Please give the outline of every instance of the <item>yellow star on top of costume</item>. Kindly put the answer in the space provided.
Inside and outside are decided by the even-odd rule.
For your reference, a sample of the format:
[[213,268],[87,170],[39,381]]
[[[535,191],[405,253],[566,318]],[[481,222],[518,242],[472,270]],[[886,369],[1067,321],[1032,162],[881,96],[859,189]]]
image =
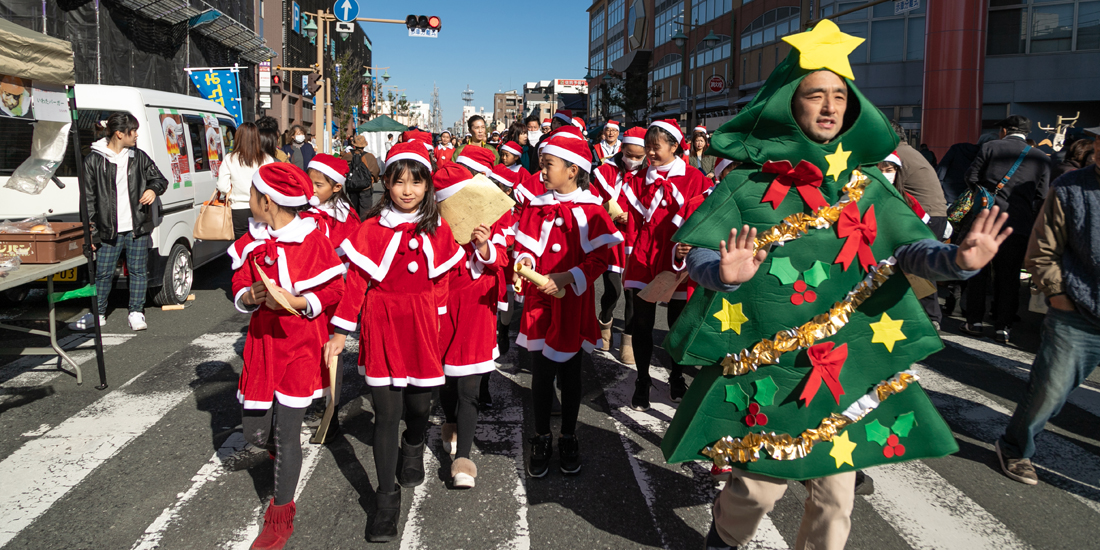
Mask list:
[[884,312],[879,322],[869,324],[874,334],[872,339],[872,343],[881,343],[885,345],[889,353],[891,353],[896,342],[907,338],[901,330],[904,320],[893,320]]
[[799,61],[801,68],[808,70],[827,69],[850,80],[854,80],[853,74],[848,57],[864,40],[844,33],[830,20],[826,19],[821,21],[810,31],[784,37],[781,39],[790,44],[799,51]]
[[835,153],[824,156],[829,165],[826,177],[832,177],[835,181],[839,181],[839,178],[848,167],[848,161],[852,151],[844,151],[842,143],[838,143]]
[[721,331],[734,330],[737,334],[741,334],[741,325],[750,320],[744,315],[742,303],[732,304],[724,298],[722,300],[722,309],[715,313],[713,316],[721,321]]
[[846,431],[834,437],[832,441],[833,445],[829,455],[834,458],[836,463],[836,467],[839,468],[845,463],[854,467],[852,453],[855,449],[857,445],[849,439]]

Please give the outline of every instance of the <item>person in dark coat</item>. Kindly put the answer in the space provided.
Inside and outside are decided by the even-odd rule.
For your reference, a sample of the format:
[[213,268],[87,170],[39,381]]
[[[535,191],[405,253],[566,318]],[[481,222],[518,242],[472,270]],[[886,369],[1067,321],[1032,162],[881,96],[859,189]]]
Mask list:
[[291,143],[287,144],[282,147],[283,152],[289,157],[289,161],[304,171],[315,154],[314,148],[308,141],[305,129],[299,125],[295,125],[290,129],[291,139]]
[[937,166],[936,170],[948,205],[953,204],[962,193],[967,190],[966,179],[966,174],[977,155],[982,145],[996,138],[993,134],[982,134],[976,144],[963,142],[952,145]]
[[1094,149],[1092,141],[1087,139],[1078,139],[1069,145],[1066,149],[1065,157],[1063,161],[1052,168],[1051,181],[1068,172],[1074,171],[1093,163],[1093,151]]
[[[966,183],[973,189],[982,188],[995,195],[995,204],[1009,215],[1007,226],[1013,228],[1013,234],[1003,243],[993,261],[976,276],[968,281],[966,321],[960,330],[973,335],[982,335],[982,323],[986,310],[986,294],[991,281],[995,300],[992,314],[996,340],[1008,344],[1011,325],[1019,307],[1020,275],[1032,226],[1049,188],[1051,169],[1049,157],[1037,148],[1031,148],[1025,155],[1026,136],[1030,130],[1030,122],[1025,116],[1015,115],[997,123],[1001,137],[982,146],[966,175]],[[1023,161],[1002,189],[997,190],[998,183],[1005,177],[1023,153]]]
[[932,167],[936,167],[938,163],[937,159],[934,152],[929,149],[928,145],[921,143],[919,149],[920,153],[927,161]]

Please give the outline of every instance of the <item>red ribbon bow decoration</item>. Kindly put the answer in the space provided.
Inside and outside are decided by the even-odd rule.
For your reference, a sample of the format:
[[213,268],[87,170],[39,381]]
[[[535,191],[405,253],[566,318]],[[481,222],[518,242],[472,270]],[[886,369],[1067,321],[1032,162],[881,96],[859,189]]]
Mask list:
[[274,265],[278,258],[278,249],[277,242],[272,238],[267,238],[256,250],[257,253],[261,262],[265,265]]
[[329,236],[330,229],[333,225],[334,218],[326,212],[314,209],[311,209],[303,212],[299,212],[299,217],[303,219],[312,218],[315,222],[319,230],[327,236]]
[[823,380],[839,406],[839,397],[845,393],[839,379],[839,375],[848,355],[847,343],[842,344],[834,349],[835,342],[824,342],[810,347],[807,352],[813,368],[799,399],[804,401],[805,405],[809,405],[818,391]]
[[788,194],[791,187],[795,187],[804,201],[814,211],[828,205],[819,188],[823,182],[823,174],[817,166],[804,160],[800,161],[798,165],[792,168],[790,161],[784,160],[777,162],[767,161],[762,168],[763,172],[777,175],[776,179],[770,185],[761,202],[772,204],[773,209],[777,209]]
[[860,265],[868,270],[877,264],[871,249],[870,245],[874,243],[877,233],[877,225],[873,205],[867,210],[861,221],[858,207],[855,202],[851,202],[842,211],[836,226],[839,238],[847,239],[834,262],[843,265],[844,271],[849,268],[853,259],[858,253]]

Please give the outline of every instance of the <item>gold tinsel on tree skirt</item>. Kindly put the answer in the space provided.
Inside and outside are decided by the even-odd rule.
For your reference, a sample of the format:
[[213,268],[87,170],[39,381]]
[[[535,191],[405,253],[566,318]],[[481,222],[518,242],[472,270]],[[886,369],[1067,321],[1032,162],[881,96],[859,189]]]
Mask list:
[[[778,434],[750,433],[742,438],[724,437],[711,446],[704,449],[701,453],[711,458],[716,466],[723,469],[733,463],[757,462],[761,451],[775,460],[793,460],[803,458],[809,454],[816,443],[831,441],[837,434],[869,414],[874,408],[861,409],[856,418],[834,413],[822,420],[818,427],[805,430],[796,438],[786,434]],[[879,402],[906,389],[910,383],[916,380],[915,376],[903,371],[892,379],[878,384],[872,391]]]
[[788,216],[780,223],[764,231],[758,233],[755,243],[754,251],[758,251],[766,247],[795,240],[806,234],[812,229],[826,229],[839,220],[841,213],[848,204],[859,201],[870,179],[859,170],[853,170],[849,183],[842,190],[844,194],[836,204],[822,207],[812,214],[799,213]]

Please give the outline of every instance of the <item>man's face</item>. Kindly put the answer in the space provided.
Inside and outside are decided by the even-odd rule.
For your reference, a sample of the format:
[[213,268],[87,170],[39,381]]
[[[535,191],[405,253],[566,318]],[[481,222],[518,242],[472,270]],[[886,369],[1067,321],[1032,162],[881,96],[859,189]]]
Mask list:
[[531,120],[527,122],[527,131],[531,132],[535,132],[539,131],[540,127],[539,122]]
[[807,75],[797,88],[792,105],[792,112],[798,125],[809,138],[820,143],[828,143],[841,132],[848,98],[848,92],[845,82],[832,71],[822,70]]
[[9,93],[5,91],[1,93],[3,104],[8,110],[12,110],[18,107],[19,103],[20,103],[21,95],[17,95]]
[[471,126],[470,130],[473,137],[476,142],[484,142],[486,139],[486,125],[484,121],[480,120],[476,120]]
[[617,127],[607,126],[604,131],[605,137],[605,141],[610,144],[614,144],[617,140],[619,135],[619,131]]

